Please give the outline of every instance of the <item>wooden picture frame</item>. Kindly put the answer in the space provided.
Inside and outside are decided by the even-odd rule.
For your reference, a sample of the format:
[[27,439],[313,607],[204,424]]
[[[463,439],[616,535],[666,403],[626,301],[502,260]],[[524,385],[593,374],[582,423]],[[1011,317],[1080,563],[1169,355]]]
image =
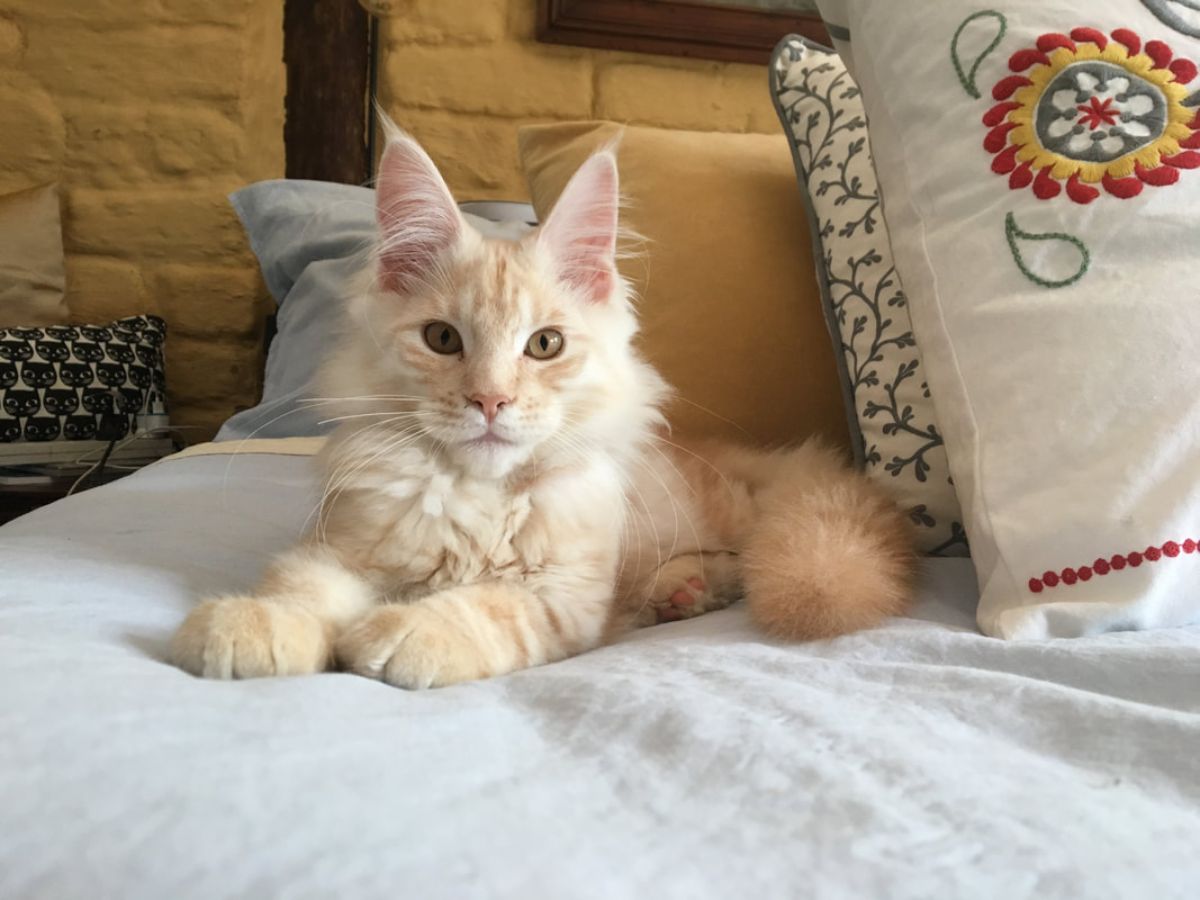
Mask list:
[[631,51],[756,64],[767,64],[772,49],[782,36],[797,33],[828,45],[829,36],[817,13],[796,14],[665,0],[537,0],[537,39],[544,42],[605,49]]

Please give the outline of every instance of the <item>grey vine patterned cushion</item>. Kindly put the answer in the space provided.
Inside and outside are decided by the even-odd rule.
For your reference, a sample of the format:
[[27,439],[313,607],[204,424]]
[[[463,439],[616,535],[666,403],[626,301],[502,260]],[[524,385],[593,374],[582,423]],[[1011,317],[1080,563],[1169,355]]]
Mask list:
[[857,459],[871,478],[886,487],[908,511],[917,529],[920,550],[935,555],[963,555],[968,553],[961,515],[904,295],[893,263],[868,140],[866,119],[858,89],[838,55],[793,34],[777,45],[770,66],[773,101],[792,148],[799,184],[809,209],[825,310],[842,376]]

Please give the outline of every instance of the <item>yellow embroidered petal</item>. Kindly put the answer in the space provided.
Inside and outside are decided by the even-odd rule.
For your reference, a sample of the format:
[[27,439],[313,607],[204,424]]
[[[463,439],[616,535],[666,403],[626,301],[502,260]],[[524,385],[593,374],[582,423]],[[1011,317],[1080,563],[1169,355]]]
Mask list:
[[1016,159],[1021,162],[1031,162],[1034,168],[1040,168],[1041,166],[1037,165],[1035,161],[1039,159],[1039,148],[1029,145],[1024,145],[1019,148],[1016,154]]
[[1192,128],[1184,122],[1178,121],[1171,121],[1164,130],[1163,134],[1160,139],[1166,138],[1168,139],[1183,140],[1189,137],[1192,133]]
[[1031,84],[1017,88],[1013,93],[1011,99],[1024,105],[1030,105],[1036,102],[1041,93],[1041,89],[1031,77]]
[[1153,76],[1158,73],[1164,71],[1155,69],[1153,60],[1148,56],[1144,54],[1138,54],[1138,55],[1127,58],[1123,64],[1126,69],[1148,80],[1153,80]]
[[1016,145],[1027,145],[1032,144],[1036,146],[1033,130],[1029,124],[1024,124],[1012,129],[1009,134],[1009,143]]
[[1123,66],[1128,58],[1128,54],[1126,48],[1115,41],[1110,41],[1097,58],[1118,64]]
[[1075,161],[1053,155],[1049,155],[1053,162],[1053,166],[1051,174],[1058,180],[1066,180],[1077,171],[1080,164]]
[[1007,120],[1024,127],[1032,127],[1033,118],[1032,111],[1026,107],[1017,107],[1008,113]]
[[1115,178],[1123,178],[1133,174],[1135,167],[1136,159],[1134,153],[1109,163],[1105,173]]
[[[1189,93],[1188,87],[1172,80],[1168,81],[1158,82],[1172,107],[1179,106]],[[1173,72],[1171,76],[1173,79]]]
[[1170,137],[1164,137],[1143,149],[1146,151],[1153,151],[1156,155],[1154,161],[1156,165],[1158,161],[1158,156],[1172,156],[1178,153],[1182,150],[1178,140]]

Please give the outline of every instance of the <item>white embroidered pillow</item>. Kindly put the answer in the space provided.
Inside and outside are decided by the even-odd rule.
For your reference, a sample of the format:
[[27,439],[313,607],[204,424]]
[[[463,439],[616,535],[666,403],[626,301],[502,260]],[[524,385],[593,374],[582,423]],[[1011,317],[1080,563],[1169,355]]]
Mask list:
[[797,36],[788,36],[775,48],[770,69],[773,99],[791,147],[800,188],[810,213],[823,301],[841,372],[855,454],[869,476],[893,494],[915,523],[919,549],[933,555],[963,555],[967,550],[959,508],[904,295],[894,267],[886,226],[883,221],[860,92],[838,56]]
[[951,2],[923,5],[919,14],[898,16],[893,0],[820,0],[824,14],[846,28],[866,106],[896,264],[901,271],[980,581],[979,624],[986,633],[1009,638],[1067,637],[1110,630],[1180,625],[1200,619],[1200,310],[1200,12],[1190,0],[1093,0],[1087,5],[1008,0],[985,7]]

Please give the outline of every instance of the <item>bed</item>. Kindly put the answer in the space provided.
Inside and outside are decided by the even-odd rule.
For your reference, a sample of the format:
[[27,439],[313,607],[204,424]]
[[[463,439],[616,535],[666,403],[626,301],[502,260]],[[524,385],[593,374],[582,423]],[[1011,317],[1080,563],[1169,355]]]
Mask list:
[[60,501],[0,529],[0,898],[424,897],[1195,897],[1200,873],[1200,628],[1114,634],[1072,641],[1010,643],[981,637],[974,626],[975,583],[969,559],[927,560],[914,613],[881,629],[827,642],[794,646],[765,639],[752,628],[741,605],[687,622],[655,626],[585,656],[485,682],[414,694],[346,674],[233,682],[198,681],[164,662],[167,640],[197,596],[250,585],[269,556],[293,541],[315,503],[311,457],[319,438],[218,443],[171,457],[121,481]]

